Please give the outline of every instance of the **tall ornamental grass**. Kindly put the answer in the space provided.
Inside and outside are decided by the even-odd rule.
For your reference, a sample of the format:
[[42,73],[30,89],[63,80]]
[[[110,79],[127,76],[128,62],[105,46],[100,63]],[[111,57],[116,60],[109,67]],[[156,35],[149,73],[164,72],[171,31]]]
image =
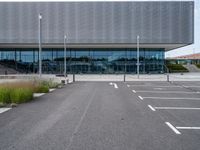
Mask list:
[[10,98],[12,102],[12,103],[16,103],[17,104],[27,102],[33,99],[33,90],[29,89],[21,88],[16,89],[16,88],[12,90],[10,94]]
[[49,92],[49,88],[55,88],[60,84],[49,81],[22,81],[20,82],[14,82],[4,83],[0,84],[0,103],[4,104],[15,103],[23,103],[29,101],[33,99],[33,93],[47,93]]
[[11,103],[10,96],[10,89],[9,88],[1,87],[0,88],[0,103],[6,104]]

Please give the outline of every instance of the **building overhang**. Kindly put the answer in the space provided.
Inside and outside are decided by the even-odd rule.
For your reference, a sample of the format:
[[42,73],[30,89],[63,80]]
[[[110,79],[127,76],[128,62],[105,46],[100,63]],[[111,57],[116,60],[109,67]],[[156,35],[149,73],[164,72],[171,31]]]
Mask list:
[[[89,44],[76,44],[68,43],[67,46],[67,48],[137,48],[137,44],[126,43],[110,44],[104,43],[106,44]],[[166,50],[164,51],[167,51],[182,47],[189,45],[191,44],[144,44],[142,43],[138,45],[140,46],[138,47],[143,48],[162,48]],[[12,43],[8,44],[7,42],[6,44],[0,43],[0,48],[37,48],[39,47],[37,43],[20,44]],[[64,44],[62,43],[43,43],[42,46],[42,48],[63,48],[64,46]]]

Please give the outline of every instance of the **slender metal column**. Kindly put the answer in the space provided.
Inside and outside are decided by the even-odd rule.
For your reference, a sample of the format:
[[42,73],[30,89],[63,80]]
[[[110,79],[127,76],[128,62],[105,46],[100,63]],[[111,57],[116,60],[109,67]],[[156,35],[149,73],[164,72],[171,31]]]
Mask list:
[[65,34],[64,39],[64,76],[66,79],[66,44],[67,36]]
[[42,16],[40,13],[38,17],[39,21],[39,75],[41,79],[42,73],[42,55],[41,57],[42,53],[42,45],[41,47],[42,39],[42,30],[41,32],[42,28],[42,23],[41,25],[42,20]]
[[140,65],[139,62],[140,64],[139,57],[139,40],[140,38],[137,34],[137,78],[139,78],[139,74],[140,74],[139,70],[140,68],[139,69]]

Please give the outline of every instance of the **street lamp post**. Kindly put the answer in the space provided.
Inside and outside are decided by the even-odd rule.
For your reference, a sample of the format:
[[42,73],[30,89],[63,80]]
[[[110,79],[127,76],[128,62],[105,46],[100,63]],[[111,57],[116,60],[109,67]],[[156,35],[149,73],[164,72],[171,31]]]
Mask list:
[[64,35],[64,76],[66,80],[66,43],[67,37],[68,36]]
[[38,17],[39,21],[39,75],[41,79],[42,73],[42,57],[41,59],[42,55],[41,57],[42,49],[42,45],[41,47],[42,39],[42,30],[41,32],[42,28],[42,23],[41,25],[42,20],[42,16],[40,13]]
[[139,80],[139,73],[140,75],[139,70],[139,66],[140,68],[139,64],[140,66],[139,62],[140,64],[139,59],[139,40],[140,38],[138,34],[137,36],[137,77]]

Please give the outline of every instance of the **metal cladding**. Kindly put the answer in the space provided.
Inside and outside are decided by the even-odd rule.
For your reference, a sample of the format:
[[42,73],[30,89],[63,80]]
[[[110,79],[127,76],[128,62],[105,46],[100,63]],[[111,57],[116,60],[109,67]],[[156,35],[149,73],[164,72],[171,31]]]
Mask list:
[[64,34],[67,34],[67,43],[74,43],[85,44],[90,43],[94,44],[96,43],[100,44],[113,43],[136,43],[136,37],[138,34],[141,38],[139,43],[162,44],[189,44],[193,43],[194,29],[194,2],[190,1],[162,2],[127,2],[0,2],[0,44],[5,43],[38,43],[38,14],[42,13],[42,43],[63,43]]

